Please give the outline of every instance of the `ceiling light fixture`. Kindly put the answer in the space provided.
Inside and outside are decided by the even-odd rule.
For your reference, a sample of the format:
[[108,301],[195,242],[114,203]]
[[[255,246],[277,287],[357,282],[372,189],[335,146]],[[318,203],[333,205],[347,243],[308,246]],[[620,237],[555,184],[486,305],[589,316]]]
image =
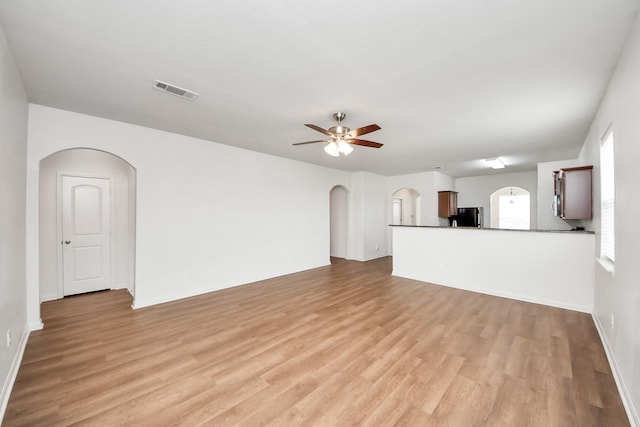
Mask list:
[[343,139],[339,138],[337,141],[338,148],[339,152],[345,155],[345,156],[349,154],[353,151],[353,147],[347,142]]
[[339,151],[338,146],[334,141],[330,141],[324,148],[324,151],[328,154],[334,157],[338,157],[339,155]]
[[349,154],[353,151],[353,147],[348,142],[341,138],[337,138],[339,139],[328,142],[324,149],[326,153],[334,157],[337,157],[341,154],[345,155],[345,156]]
[[505,166],[503,162],[498,158],[493,158],[495,159],[485,159],[485,161],[489,167],[493,168],[494,169],[500,169],[505,168]]

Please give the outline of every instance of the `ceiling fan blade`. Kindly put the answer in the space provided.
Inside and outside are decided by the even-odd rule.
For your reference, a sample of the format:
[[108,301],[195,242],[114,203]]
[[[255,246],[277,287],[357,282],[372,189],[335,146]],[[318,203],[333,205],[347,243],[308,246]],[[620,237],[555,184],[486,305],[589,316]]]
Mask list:
[[316,125],[312,124],[306,124],[304,125],[319,132],[331,137],[334,137],[335,135],[327,130],[324,129]]
[[351,144],[375,148],[379,148],[383,146],[383,144],[367,140],[359,139],[348,139],[345,141]]
[[303,142],[295,143],[291,144],[295,146],[302,145],[315,143],[326,142],[330,142],[326,140],[315,140],[313,141],[309,141]]
[[352,138],[358,137],[358,136],[373,132],[381,129],[381,127],[376,124],[370,124],[370,125],[359,128],[352,130],[346,134],[347,137]]

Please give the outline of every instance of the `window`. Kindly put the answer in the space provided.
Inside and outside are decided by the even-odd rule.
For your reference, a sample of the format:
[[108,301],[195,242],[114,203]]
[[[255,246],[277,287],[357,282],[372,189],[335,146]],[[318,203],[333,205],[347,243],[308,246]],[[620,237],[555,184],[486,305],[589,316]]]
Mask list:
[[526,190],[519,187],[514,186],[501,188],[490,195],[491,223],[491,228],[510,229],[530,229],[530,193]]
[[[606,264],[603,264],[607,270],[612,271],[613,264],[615,260],[615,187],[613,133],[610,127],[601,140],[600,156],[601,196],[601,243],[600,254],[601,260]],[[608,269],[606,263],[610,264]]]
[[499,228],[504,229],[523,229],[528,230],[530,227],[530,198],[529,194],[523,195],[517,195],[512,194],[508,195],[499,195]]

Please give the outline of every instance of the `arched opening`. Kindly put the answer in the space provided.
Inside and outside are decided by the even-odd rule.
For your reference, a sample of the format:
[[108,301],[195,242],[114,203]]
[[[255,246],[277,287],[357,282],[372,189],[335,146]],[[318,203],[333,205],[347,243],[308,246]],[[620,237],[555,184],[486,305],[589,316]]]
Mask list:
[[[66,295],[101,289],[127,289],[135,297],[135,226],[136,204],[136,171],[128,162],[110,153],[94,149],[74,148],[54,153],[39,161],[39,290],[40,302],[60,298]],[[92,206],[100,206],[99,211]],[[72,232],[75,238],[69,237]]]
[[392,224],[397,225],[420,225],[420,193],[411,188],[403,188],[394,192],[392,196]]
[[490,197],[491,217],[491,227],[505,229],[530,229],[530,192],[522,188],[513,186],[514,187],[504,187],[494,192]]
[[[420,193],[414,189],[410,188],[401,188],[392,193],[391,198],[392,203],[391,220],[391,225],[420,225],[421,221]],[[388,250],[391,255],[393,251],[393,235],[391,227],[388,228]]]
[[349,210],[348,197],[348,190],[340,184],[332,188],[330,192],[330,257],[346,259],[349,257],[348,238],[348,214]]

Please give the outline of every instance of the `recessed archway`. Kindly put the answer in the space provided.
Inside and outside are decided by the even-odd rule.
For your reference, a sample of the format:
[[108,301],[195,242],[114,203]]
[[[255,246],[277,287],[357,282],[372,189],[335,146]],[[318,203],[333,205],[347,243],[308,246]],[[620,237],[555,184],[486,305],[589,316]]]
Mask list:
[[[393,192],[391,196],[391,218],[390,223],[393,225],[421,225],[421,197],[419,192],[412,188],[404,187]],[[388,249],[390,255],[393,251],[393,237],[392,228],[388,227]]]
[[514,186],[504,187],[496,191],[490,196],[491,218],[491,228],[514,229],[530,229],[530,193],[525,189]]
[[56,152],[42,159],[39,163],[39,226],[38,231],[39,253],[39,302],[64,297],[61,227],[61,184],[64,178],[68,176],[100,179],[110,182],[109,205],[110,224],[109,229],[110,244],[108,262],[110,270],[109,285],[111,289],[127,288],[131,294],[135,296],[135,223],[136,201],[136,171],[131,164],[114,154],[99,150],[84,148],[75,148]]
[[411,188],[402,188],[392,193],[392,224],[397,225],[420,225],[420,193]]

